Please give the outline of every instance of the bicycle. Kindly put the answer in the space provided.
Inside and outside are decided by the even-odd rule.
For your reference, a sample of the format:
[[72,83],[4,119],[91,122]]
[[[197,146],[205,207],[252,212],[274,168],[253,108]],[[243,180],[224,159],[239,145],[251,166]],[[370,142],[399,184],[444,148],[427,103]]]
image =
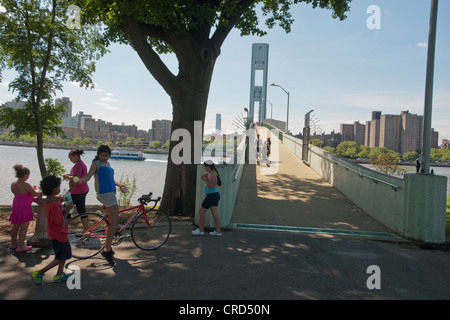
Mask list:
[[[161,197],[155,199],[151,199],[152,193],[147,194],[138,198],[139,205],[126,208],[119,210],[119,214],[128,211],[136,210],[123,226],[118,225],[112,244],[115,246],[120,244],[123,239],[131,236],[132,240],[137,247],[143,250],[155,250],[161,247],[169,238],[171,231],[171,222],[169,217],[163,212],[155,208]],[[69,239],[72,251],[72,256],[76,258],[83,259],[93,257],[102,251],[104,247],[109,225],[107,214],[103,215],[96,213],[84,213],[71,218],[68,222]],[[131,233],[123,233],[132,222]],[[146,209],[146,205],[151,202],[155,202],[152,208]]]

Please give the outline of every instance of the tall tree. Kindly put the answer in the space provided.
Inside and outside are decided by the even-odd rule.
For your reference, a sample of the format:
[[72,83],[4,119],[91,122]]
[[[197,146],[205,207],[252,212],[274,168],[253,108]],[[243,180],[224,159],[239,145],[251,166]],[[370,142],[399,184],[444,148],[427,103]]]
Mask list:
[[18,98],[27,101],[22,109],[4,108],[0,116],[0,123],[4,126],[14,125],[13,134],[17,135],[29,133],[37,136],[37,156],[42,178],[47,175],[43,152],[43,140],[45,135],[58,134],[63,132],[57,125],[61,123],[62,113],[64,106],[54,106],[53,99],[57,91],[62,91],[62,82],[67,81],[74,81],[87,88],[94,86],[91,77],[95,69],[95,61],[106,52],[105,46],[99,41],[99,26],[82,26],[72,19],[68,14],[73,14],[69,7],[72,1],[66,0],[0,0],[0,6],[4,8],[0,13],[0,82],[3,69],[13,69],[17,72],[17,76],[9,85],[10,90],[17,91]]
[[[239,28],[242,35],[257,35],[262,36],[267,33],[259,26],[258,9],[266,19],[265,24],[270,28],[277,24],[289,33],[293,20],[290,10],[292,5],[303,2],[311,4],[314,8],[318,7],[332,10],[333,16],[343,20],[351,0],[169,0],[103,0],[99,1],[77,0],[76,4],[83,8],[83,19],[92,23],[101,22],[107,26],[107,41],[126,43],[133,47],[150,73],[159,83],[171,98],[173,109],[172,132],[178,129],[186,129],[194,138],[194,122],[199,121],[204,122],[211,80],[215,63],[225,39],[233,28]],[[171,214],[180,215],[193,215],[195,206],[195,186],[196,176],[194,143],[180,139],[179,143],[190,142],[191,150],[183,149],[183,158],[191,159],[180,164],[173,164],[172,153],[178,141],[171,141],[163,196],[162,207]],[[172,52],[176,55],[179,66],[177,75],[173,74],[161,60],[160,54]]]

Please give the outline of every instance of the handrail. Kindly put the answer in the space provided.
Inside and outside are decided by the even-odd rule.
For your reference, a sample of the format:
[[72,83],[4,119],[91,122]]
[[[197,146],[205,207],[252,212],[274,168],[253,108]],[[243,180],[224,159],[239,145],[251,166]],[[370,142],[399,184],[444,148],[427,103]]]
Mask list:
[[343,166],[346,170],[350,170],[356,173],[361,177],[365,177],[372,180],[373,182],[378,183],[378,182],[391,186],[394,191],[397,191],[400,187],[398,186],[385,181],[368,175],[362,173],[341,163],[334,161],[333,161],[335,164]]
[[245,157],[246,147],[247,149],[247,143],[245,138],[244,138],[236,149],[235,153],[236,152],[237,154],[239,148],[242,144],[244,145],[243,150],[241,147],[241,155],[238,159],[238,157],[235,158],[237,163],[235,163],[235,167],[233,168],[234,174],[232,174],[232,182],[234,182],[236,181],[240,171],[243,166],[241,165],[246,162],[241,160],[243,159],[241,158]]
[[[339,165],[343,167],[347,170],[349,170],[356,173],[361,177],[365,177],[372,180],[373,182],[377,183],[379,182],[385,184],[389,186],[395,191],[397,191],[400,187],[396,185],[377,178],[371,176],[360,172],[350,167],[345,165],[340,162],[330,159],[326,159],[333,162],[334,164]],[[316,152],[311,149],[309,149],[310,151],[323,158],[325,158],[324,156]]]

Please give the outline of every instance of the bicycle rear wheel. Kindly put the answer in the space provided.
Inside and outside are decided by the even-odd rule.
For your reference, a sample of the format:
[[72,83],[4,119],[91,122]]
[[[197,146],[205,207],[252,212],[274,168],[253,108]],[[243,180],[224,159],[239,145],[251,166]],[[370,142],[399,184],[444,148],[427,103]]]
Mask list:
[[109,223],[103,216],[95,213],[86,213],[74,217],[69,220],[68,228],[69,230],[69,239],[71,246],[72,256],[76,258],[83,259],[94,256],[100,252],[104,247]]
[[133,223],[131,231],[131,236],[134,243],[137,247],[143,250],[155,250],[162,246],[169,238],[171,231],[171,223],[169,217],[164,212],[150,210],[140,214]]

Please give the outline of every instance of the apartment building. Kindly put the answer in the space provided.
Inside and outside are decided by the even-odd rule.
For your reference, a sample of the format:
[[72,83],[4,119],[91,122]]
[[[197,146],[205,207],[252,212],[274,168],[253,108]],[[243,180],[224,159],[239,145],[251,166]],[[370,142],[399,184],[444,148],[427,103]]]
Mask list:
[[150,129],[150,134],[152,142],[153,141],[159,141],[163,144],[168,140],[170,139],[172,121],[168,120],[153,120],[152,123],[152,129]]
[[[384,147],[390,150],[403,154],[407,152],[420,150],[422,145],[423,133],[423,115],[412,114],[408,111],[402,111],[400,115],[395,115],[389,114],[383,115],[381,111],[372,111],[372,121],[366,121],[364,125],[356,121],[353,125],[347,124],[341,124],[341,133],[345,141],[354,141],[361,145],[363,144],[370,147]],[[438,148],[439,133],[432,129],[431,136],[431,148]]]
[[401,116],[397,115],[381,115],[380,121],[379,144],[378,146],[387,148],[388,150],[392,150],[396,152],[400,152],[400,148],[401,140],[400,141],[401,133]]
[[[403,154],[410,151],[415,151],[421,148],[422,144],[423,134],[423,116],[412,114],[407,111],[402,111],[401,114],[402,119],[401,138],[401,144],[400,153]],[[433,148],[437,147],[437,141],[433,147]]]
[[343,141],[354,141],[358,143],[359,145],[363,145],[365,142],[365,138],[366,134],[365,130],[366,126],[357,121],[352,124],[341,124],[340,127],[340,133],[342,137]]
[[[119,125],[100,119],[93,118],[92,115],[86,114],[82,111],[73,116],[72,102],[69,97],[55,98],[55,105],[62,104],[66,105],[66,110],[62,116],[63,122],[61,126],[66,136],[70,136],[74,138],[89,138],[95,143],[99,141],[116,143],[114,142],[119,141],[126,140],[126,138],[131,137],[138,139],[142,139],[146,142],[157,140],[163,143],[170,139],[171,131],[171,120],[156,120],[152,121],[152,129],[148,130],[139,130],[135,124],[127,125],[123,123]],[[13,100],[4,104],[5,107],[17,108],[21,108],[25,105],[25,101]],[[12,128],[0,128],[0,132],[10,132]]]

